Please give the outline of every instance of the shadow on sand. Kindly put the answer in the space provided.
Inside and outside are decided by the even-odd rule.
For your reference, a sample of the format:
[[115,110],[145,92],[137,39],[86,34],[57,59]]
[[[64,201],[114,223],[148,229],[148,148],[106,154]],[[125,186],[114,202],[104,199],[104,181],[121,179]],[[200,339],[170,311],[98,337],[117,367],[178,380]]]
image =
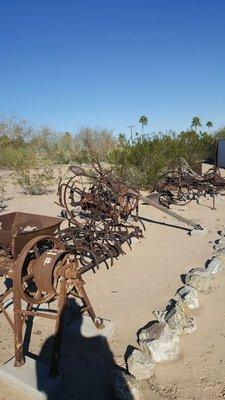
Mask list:
[[[69,326],[63,330],[62,346],[59,367],[59,378],[54,378],[60,381],[51,392],[47,393],[46,383],[43,377],[43,371],[40,363],[48,365],[50,364],[53,341],[54,336],[50,336],[43,344],[36,366],[37,380],[38,390],[43,393],[46,393],[46,399],[51,400],[111,400],[115,399],[112,383],[112,371],[119,367],[114,364],[112,353],[110,349],[106,338],[101,335],[101,329],[96,336],[90,337],[84,337],[81,331],[84,317],[81,316]],[[130,400],[133,398],[131,394]]]

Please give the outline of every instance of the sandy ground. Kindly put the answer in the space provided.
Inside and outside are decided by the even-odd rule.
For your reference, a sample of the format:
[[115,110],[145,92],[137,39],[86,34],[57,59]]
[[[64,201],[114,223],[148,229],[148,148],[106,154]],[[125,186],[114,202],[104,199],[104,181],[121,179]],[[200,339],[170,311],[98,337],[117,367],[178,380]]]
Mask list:
[[[108,356],[120,366],[124,366],[124,354],[128,346],[137,346],[136,332],[154,318],[151,311],[164,309],[170,299],[182,285],[181,276],[194,267],[203,267],[208,259],[212,257],[214,241],[219,238],[217,231],[225,227],[225,197],[219,196],[216,200],[216,210],[212,210],[212,198],[203,198],[199,206],[195,201],[184,207],[172,207],[176,212],[201,224],[208,232],[204,235],[190,236],[188,226],[146,205],[140,206],[140,215],[146,219],[145,223],[146,229],[144,233],[145,238],[132,246],[132,251],[127,247],[125,256],[120,257],[108,271],[103,265],[96,274],[90,273],[85,274],[86,289],[97,314],[114,322],[114,335],[108,343]],[[225,277],[222,275],[213,279],[211,293],[207,295],[199,295],[200,309],[193,311],[198,323],[198,328],[193,334],[180,336],[181,355],[176,361],[155,366],[155,377],[144,384],[145,400],[174,399],[191,400],[220,399],[225,397]],[[67,348],[70,370],[63,373],[70,391],[56,394],[54,399],[74,399],[81,400],[113,398],[105,380],[92,381],[90,368],[94,369],[99,366],[92,359],[88,365],[85,360],[85,354],[81,348]],[[57,199],[56,192],[41,196],[25,196],[20,189],[11,183],[7,188],[10,198],[6,212],[15,211],[31,212],[46,215],[57,216],[61,208],[54,203]],[[13,355],[12,335],[2,315],[0,321],[0,340],[1,344],[0,363],[3,363]],[[32,351],[39,353],[40,348],[51,333],[49,325],[42,323],[41,328],[34,325],[34,333],[31,344]],[[1,382],[0,399],[30,399]],[[91,344],[93,358],[97,353],[101,356],[101,339]],[[82,368],[78,371],[71,360],[79,358],[79,353],[83,360]],[[88,386],[88,394],[85,390],[78,393],[76,387]],[[99,396],[93,396],[97,386],[99,391]],[[90,386],[84,376],[89,377]]]

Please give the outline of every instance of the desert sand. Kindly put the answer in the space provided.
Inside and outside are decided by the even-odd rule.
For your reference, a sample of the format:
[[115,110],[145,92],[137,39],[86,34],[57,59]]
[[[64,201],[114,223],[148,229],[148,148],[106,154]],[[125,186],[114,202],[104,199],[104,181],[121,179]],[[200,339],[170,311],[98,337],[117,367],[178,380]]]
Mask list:
[[[214,240],[219,239],[218,231],[225,227],[225,197],[219,195],[216,199],[216,210],[212,210],[212,198],[202,198],[199,205],[194,201],[183,207],[171,207],[177,213],[202,225],[207,230],[205,234],[190,236],[188,226],[147,205],[140,205],[140,214],[145,220],[144,238],[133,244],[132,250],[125,246],[126,255],[120,257],[108,271],[103,264],[94,275],[91,271],[85,274],[86,288],[97,315],[114,322],[114,334],[108,342],[109,353],[113,361],[120,366],[125,366],[124,354],[129,345],[137,347],[136,334],[139,329],[155,319],[152,310],[163,310],[178,288],[182,287],[181,275],[196,267],[204,267],[207,260],[212,257]],[[193,400],[220,399],[225,396],[225,276],[222,275],[213,279],[211,291],[208,295],[199,295],[200,309],[191,311],[197,320],[198,328],[194,333],[180,336],[181,350],[180,356],[176,361],[156,365],[154,377],[144,383],[145,400],[172,399]],[[64,385],[54,398],[83,400],[94,399],[114,399],[105,378],[96,382],[100,395],[95,396],[95,382],[84,378],[92,373],[87,369],[98,367],[94,363],[89,365],[85,360],[85,351],[77,348],[66,353],[70,367],[64,373]],[[7,186],[8,206],[4,212],[21,211],[53,216],[59,215],[61,209],[55,202],[57,201],[56,188],[47,195],[37,196],[26,195],[11,181]],[[1,365],[13,356],[13,335],[1,313],[0,320],[0,338],[1,344],[0,361]],[[34,323],[34,333],[31,344],[31,350],[39,354],[41,346],[51,333],[51,326],[39,321],[36,327]],[[19,399],[31,399],[5,384],[1,383],[0,400]],[[81,356],[82,367],[79,371],[73,368],[73,359],[79,360]],[[93,346],[92,353],[102,352]],[[66,391],[62,388],[67,384],[70,389]]]

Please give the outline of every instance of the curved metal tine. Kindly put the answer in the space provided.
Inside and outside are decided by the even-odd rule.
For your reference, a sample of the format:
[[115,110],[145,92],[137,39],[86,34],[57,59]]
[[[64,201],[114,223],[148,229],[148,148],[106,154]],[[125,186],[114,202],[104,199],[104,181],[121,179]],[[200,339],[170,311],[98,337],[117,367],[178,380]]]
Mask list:
[[75,179],[76,179],[76,176],[72,176],[74,177],[69,178],[66,184],[64,184],[65,187],[63,192],[62,193],[62,201],[63,205],[66,209],[69,214],[71,214],[69,208],[69,204],[67,202],[67,196],[68,190],[70,191],[69,198],[70,199],[72,198],[73,200],[73,196],[70,194],[72,193],[77,182]]
[[127,243],[130,249],[131,251],[132,249],[131,243],[132,245],[131,238],[130,237],[126,238],[124,237],[125,240],[123,241]]
[[138,226],[136,226],[137,233],[137,237],[140,238],[144,237],[143,236],[142,229]]
[[105,259],[101,260],[102,263],[103,261],[106,265],[107,269],[109,269],[108,262],[107,264],[107,259],[110,259],[111,261],[111,267],[113,262],[112,259],[112,255],[110,251],[108,250],[106,246],[101,243],[95,242],[93,243],[91,243],[91,244],[100,248],[101,250],[101,255],[98,256],[101,257],[104,255]]
[[94,241],[95,242],[91,241],[88,245],[88,247],[95,255],[95,256],[99,258],[100,257],[102,257],[103,253],[102,248],[98,242]]
[[121,231],[120,227],[121,229],[121,227],[126,229],[126,234],[128,237],[129,243],[131,243],[131,233],[129,232],[129,228],[132,226],[126,225],[123,223],[121,223],[117,226],[119,226],[120,232],[123,236],[124,235],[123,231]]
[[[81,267],[77,270],[80,270],[82,274],[82,265],[84,267],[85,267],[89,264],[88,262],[84,260],[84,257],[81,253],[79,258],[80,259],[78,259],[81,265]],[[95,265],[94,265],[89,269],[93,269],[92,270],[94,274],[96,273],[95,269]]]
[[[83,191],[78,188],[76,186],[72,188],[71,187],[69,198],[71,200],[70,205],[74,207],[77,207],[81,205],[81,198],[83,194]],[[74,193],[75,193],[80,196],[80,200],[78,201],[74,201]]]
[[122,245],[128,238],[126,236],[121,233],[116,231],[112,231],[111,233],[115,239],[116,240],[118,236],[120,239],[122,239]]
[[65,183],[62,183],[62,178],[60,177],[57,189],[58,203],[56,204],[58,204],[63,207],[64,207],[62,200],[62,192],[63,188],[65,185]]
[[70,235],[70,231],[71,233],[73,228],[69,227],[66,228],[62,229],[61,228],[58,232],[58,237],[64,239],[64,236],[68,235],[69,233]]
[[[64,243],[67,249],[77,254],[78,242],[78,241],[72,233],[70,232],[66,238],[65,237]],[[72,243],[68,243],[71,239]]]
[[68,188],[71,192],[71,186],[69,184],[71,180],[71,178],[69,182],[67,182],[67,185],[66,183],[64,191],[63,196],[63,204],[68,214],[68,220],[71,219],[72,221],[73,216],[70,209],[68,204],[67,203],[67,199],[66,195],[67,191]]
[[128,227],[129,228],[133,229],[135,231],[135,235],[134,235],[132,231],[130,234],[130,235],[138,237],[138,238],[142,237],[142,232],[141,230],[137,225],[129,224]]
[[[92,261],[93,259],[95,265],[94,266],[92,269],[95,267],[98,269],[99,269],[99,262],[97,256],[94,254],[95,253],[88,248],[84,247],[83,250],[81,248],[80,253],[80,260],[81,258],[86,256],[87,257],[92,258]],[[82,254],[83,251],[87,251],[85,252],[88,253],[93,257],[89,257],[88,254]],[[87,262],[85,265],[86,265],[89,263]]]
[[[128,242],[127,243],[130,249],[132,249],[131,246],[131,240],[129,236],[127,237],[128,236],[124,236],[126,235],[121,232],[113,231],[112,230],[112,234],[113,234],[122,239],[122,245],[124,242]],[[129,233],[127,234],[129,235]]]
[[[82,174],[78,175],[76,175],[69,180],[67,185],[71,192],[74,192],[76,189],[76,193],[77,191],[79,195],[82,195],[84,192],[82,177]],[[80,184],[82,187],[81,189],[79,186]],[[76,178],[79,177],[79,179]]]
[[138,236],[137,229],[138,228],[133,225],[131,225],[127,226],[128,229],[126,230],[131,229],[133,230],[130,232],[128,232],[129,238],[130,243],[132,244],[132,242],[131,238],[134,236]]
[[139,200],[137,200],[136,209],[136,219],[138,219],[139,215]]
[[108,262],[108,259],[106,259],[103,261],[106,266],[107,271],[112,265],[111,263],[109,267],[107,260]]
[[93,237],[92,232],[88,224],[88,222],[87,221],[87,225],[86,225],[80,228],[82,229],[77,230],[76,235],[83,239],[87,244],[87,245],[93,241]]
[[[126,235],[127,233],[129,236],[129,232],[127,228],[128,228],[127,225],[123,224],[125,223],[119,222],[121,223],[117,223],[115,226],[116,229],[118,226],[119,230],[120,230],[121,226],[123,229],[124,227],[126,231]],[[120,231],[121,234],[122,234],[124,233]]]
[[84,246],[88,245],[88,244],[83,236],[80,238],[78,234],[78,229],[77,231],[75,226],[74,228],[70,229],[68,236],[73,241],[74,245],[74,249],[71,250],[77,253],[80,251],[80,246]]
[[97,244],[103,248],[106,254],[110,260],[111,264],[112,267],[113,263],[113,256],[110,250],[105,244],[96,242]]
[[98,231],[96,226],[95,223],[94,224],[92,220],[90,224],[91,225],[87,225],[87,231],[89,236],[91,240],[98,240],[99,236],[99,233],[103,231],[102,230]]
[[105,235],[109,233],[110,233],[110,227],[111,227],[108,221],[105,220],[101,220],[100,223],[101,224],[103,225],[103,229],[101,226],[102,225],[97,225],[101,227],[100,228],[98,232],[99,233]]
[[139,222],[143,228],[144,231],[146,231],[146,228],[144,223],[143,222],[140,218],[141,217],[138,217],[137,222]]
[[98,168],[94,165],[94,162],[92,165],[93,169],[100,175],[99,178],[100,180],[105,178],[105,177],[108,173],[112,171],[112,168],[108,171],[105,170],[105,172],[103,169],[99,160],[100,159],[97,159],[97,163],[96,161]]
[[66,203],[65,207],[67,215],[67,217],[66,217],[70,224],[71,223],[72,223],[77,226],[81,226],[82,224],[82,223],[78,221],[76,217],[77,215],[77,210],[75,214],[75,210],[72,209],[72,211],[69,207],[67,203]]
[[124,255],[126,254],[124,250],[122,248],[122,243],[121,243],[117,241],[116,241],[114,236],[112,237],[110,236],[112,235],[108,236],[108,238],[106,238],[106,243],[108,243],[111,247],[115,248],[118,254],[116,257],[117,257],[121,254]]

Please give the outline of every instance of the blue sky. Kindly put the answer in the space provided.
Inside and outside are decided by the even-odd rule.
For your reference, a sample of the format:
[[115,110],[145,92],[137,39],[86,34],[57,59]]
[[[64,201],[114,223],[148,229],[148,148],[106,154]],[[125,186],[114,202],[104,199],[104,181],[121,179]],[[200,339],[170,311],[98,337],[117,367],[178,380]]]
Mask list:
[[48,0],[0,0],[0,112],[7,115],[16,113],[20,118],[25,118],[38,125],[47,124],[56,129],[75,132],[80,126],[105,127],[113,130],[116,134],[122,132],[128,133],[128,126],[132,124],[139,130],[138,118],[144,113],[149,119],[149,131],[179,130],[189,127],[192,116],[199,115],[203,121],[212,120],[217,128],[225,124],[225,0],[219,0]]

